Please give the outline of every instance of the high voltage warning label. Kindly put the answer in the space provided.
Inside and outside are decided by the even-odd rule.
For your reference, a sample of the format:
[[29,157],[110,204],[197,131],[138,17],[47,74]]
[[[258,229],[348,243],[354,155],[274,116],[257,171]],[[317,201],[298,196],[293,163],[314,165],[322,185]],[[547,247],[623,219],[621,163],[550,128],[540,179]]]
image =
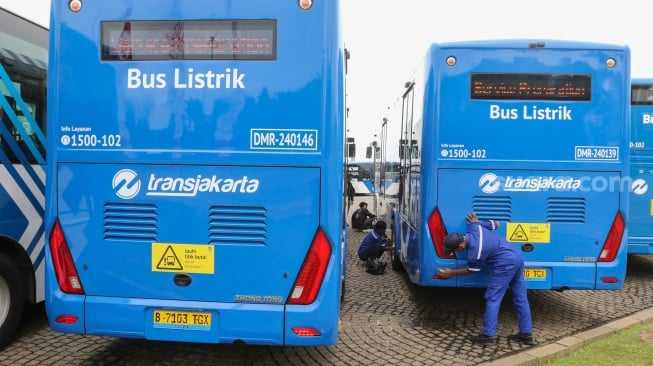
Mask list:
[[528,237],[520,223],[513,232],[512,230],[512,233],[509,239],[512,241],[528,241]]
[[550,224],[546,223],[516,223],[510,222],[507,223],[506,238],[509,242],[519,242],[542,243],[550,243]]
[[212,274],[214,273],[214,245],[208,245],[183,244],[165,243],[152,243],[151,270],[154,272],[178,272]]
[[171,245],[168,245],[165,250],[163,254],[160,258],[156,267],[159,270],[175,270],[179,271],[183,270],[183,265],[182,267],[181,262],[174,251]]

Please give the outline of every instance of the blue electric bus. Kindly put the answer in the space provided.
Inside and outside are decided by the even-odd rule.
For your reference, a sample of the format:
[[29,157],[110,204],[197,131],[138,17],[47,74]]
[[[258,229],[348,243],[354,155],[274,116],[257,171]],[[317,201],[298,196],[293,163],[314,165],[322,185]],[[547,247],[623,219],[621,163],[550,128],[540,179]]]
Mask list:
[[339,1],[330,1],[201,0],[188,4],[173,0],[72,1],[52,1],[48,111],[50,140],[48,149],[45,222],[47,235],[46,274],[46,306],[50,327],[59,332],[167,341],[275,345],[334,345],[338,339],[341,294],[344,278],[344,185],[333,182],[344,182],[344,87],[345,59],[340,30]]
[[399,196],[388,200],[388,217],[395,240],[394,267],[403,267],[413,283],[424,286],[485,287],[489,271],[442,280],[436,276],[436,268],[443,267],[456,268],[466,266],[466,252],[449,256],[444,252],[443,239],[449,232],[466,232],[465,215],[472,210],[482,219],[494,219],[502,222],[498,233],[522,250],[526,263],[525,275],[530,289],[589,289],[616,290],[623,286],[626,272],[628,195],[629,125],[630,49],[626,46],[565,41],[496,40],[433,44],[403,87],[382,129],[382,140],[387,141],[387,151],[395,150],[400,160]]
[[0,349],[7,345],[15,335],[21,321],[25,305],[44,301],[44,267],[45,237],[43,224],[45,177],[45,137],[43,133],[46,120],[46,78],[48,47],[48,30],[16,14],[0,8],[0,200],[1,204],[0,217]]
[[653,182],[653,79],[636,78],[631,81],[631,127],[630,150],[630,172],[632,180],[632,187],[630,195],[630,205],[628,227],[628,252],[632,254],[653,254],[653,189],[649,190],[649,182]]

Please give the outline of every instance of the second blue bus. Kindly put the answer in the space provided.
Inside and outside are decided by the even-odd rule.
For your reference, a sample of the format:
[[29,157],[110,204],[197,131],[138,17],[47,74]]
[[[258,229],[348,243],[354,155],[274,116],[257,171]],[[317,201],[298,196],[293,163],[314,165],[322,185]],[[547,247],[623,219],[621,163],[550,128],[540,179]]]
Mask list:
[[458,268],[466,265],[465,253],[445,255],[443,240],[447,233],[466,231],[465,215],[472,210],[482,219],[494,219],[503,222],[498,233],[523,252],[526,264],[525,276],[530,289],[578,289],[617,290],[623,286],[626,273],[627,251],[626,245],[628,208],[629,118],[630,52],[627,46],[555,40],[499,40],[433,44],[403,87],[382,129],[382,140],[387,142],[388,157],[397,154],[400,162],[399,196],[387,198],[388,216],[395,242],[395,265],[403,267],[412,282],[422,286],[485,287],[489,271],[442,280],[435,275],[438,267]]

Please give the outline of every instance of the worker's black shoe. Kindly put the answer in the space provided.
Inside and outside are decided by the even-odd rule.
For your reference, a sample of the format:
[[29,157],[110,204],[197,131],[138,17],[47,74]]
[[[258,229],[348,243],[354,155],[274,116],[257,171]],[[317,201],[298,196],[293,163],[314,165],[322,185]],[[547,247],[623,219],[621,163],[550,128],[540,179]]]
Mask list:
[[496,339],[496,336],[488,336],[484,334],[482,334],[475,336],[471,336],[470,339],[472,342],[481,345],[485,345],[493,343]]
[[520,333],[522,332],[508,336],[509,341],[510,340],[516,341],[529,345],[535,345],[536,343],[531,333]]

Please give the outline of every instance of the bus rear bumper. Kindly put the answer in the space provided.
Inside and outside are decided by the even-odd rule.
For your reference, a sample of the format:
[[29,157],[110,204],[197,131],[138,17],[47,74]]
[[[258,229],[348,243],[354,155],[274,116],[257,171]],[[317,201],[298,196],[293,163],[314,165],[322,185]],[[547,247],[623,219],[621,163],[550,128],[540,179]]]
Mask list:
[[[103,297],[60,294],[49,307],[58,311],[49,318],[52,329],[59,332],[103,336],[179,342],[210,343],[234,343],[258,345],[332,345],[337,342],[338,324],[324,324],[326,317],[317,316],[310,306],[287,306],[279,304],[222,303],[209,302]],[[178,313],[206,318],[208,322],[198,325],[173,324],[155,321],[155,311],[166,313]],[[61,324],[54,321],[57,315],[66,314],[80,317],[76,324]],[[315,328],[320,334],[315,336],[301,336],[294,333],[291,328],[307,328]]]
[[614,262],[605,263],[587,262],[589,263],[572,262],[555,262],[525,263],[526,270],[533,269],[546,269],[546,274],[544,278],[526,278],[527,287],[529,289],[575,290],[619,290],[624,286],[625,272],[625,266],[620,266],[618,260]]
[[[618,261],[608,263],[586,262],[525,262],[525,275],[526,285],[529,290],[619,290],[624,286],[625,272],[625,266],[620,266]],[[418,283],[421,286],[454,287],[486,288],[490,275],[489,268],[484,268],[481,272],[465,276],[459,276],[444,280],[435,277],[435,268],[427,268],[426,274],[434,273],[432,276],[423,276]]]

